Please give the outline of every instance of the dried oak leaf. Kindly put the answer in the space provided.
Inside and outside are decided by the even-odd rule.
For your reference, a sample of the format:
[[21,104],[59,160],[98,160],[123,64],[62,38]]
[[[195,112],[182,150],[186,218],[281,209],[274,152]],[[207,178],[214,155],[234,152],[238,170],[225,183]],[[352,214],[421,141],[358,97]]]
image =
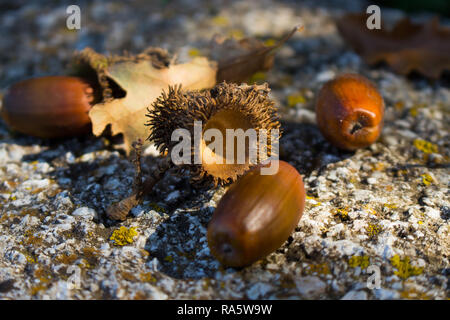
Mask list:
[[[123,134],[125,151],[129,154],[132,148],[132,143],[140,138],[144,140],[148,135],[148,129],[145,125],[147,109],[159,95],[171,85],[181,84],[184,90],[199,90],[215,86],[217,68],[216,63],[204,57],[198,57],[187,63],[179,64],[172,64],[164,50],[152,48],[151,50],[137,56],[121,57],[104,57],[90,49],[81,53],[77,58],[82,62],[78,64],[78,74],[82,74],[80,66],[86,66],[95,72],[103,92],[103,101],[93,106],[89,113],[92,123],[92,130],[95,135],[101,135],[107,126],[111,124],[111,131],[112,135]],[[114,96],[114,91],[118,91],[114,86],[119,86],[125,95],[121,97]]]
[[268,46],[253,37],[240,40],[228,39],[216,36],[213,40],[209,61],[206,57],[196,57],[191,62],[182,64],[174,64],[166,51],[160,48],[149,48],[139,55],[105,56],[89,48],[75,54],[72,63],[70,74],[92,80],[99,103],[93,106],[89,113],[92,123],[93,133],[98,136],[111,124],[111,134],[124,134],[124,148],[128,154],[131,150],[131,144],[138,139],[147,137],[148,133],[145,128],[145,114],[148,108],[164,89],[177,84],[182,85],[183,90],[187,91],[211,88],[218,82],[226,81],[231,82],[241,82],[247,80],[256,72],[266,70],[273,66],[273,52],[288,40],[294,33],[302,28],[296,27],[274,45]]
[[364,14],[347,14],[336,21],[337,28],[342,36],[354,49],[358,53],[362,56],[367,63],[372,65],[385,61],[392,69],[398,73],[406,75],[413,71],[416,71],[429,78],[438,79],[444,70],[450,70],[450,29],[440,26],[437,18],[431,19],[427,24],[417,24],[413,23],[407,18],[398,22],[391,31],[385,30],[384,28],[371,30],[367,28],[366,23],[367,16]]
[[268,70],[272,67],[274,58],[273,54],[275,50],[285,43],[295,32],[301,30],[303,27],[296,27],[286,35],[279,41],[273,45],[268,46],[259,40],[254,38],[246,38],[239,40],[232,38],[225,39],[225,37],[217,35],[212,38],[210,58],[218,62],[217,84],[223,81],[239,83],[246,80],[256,72]]

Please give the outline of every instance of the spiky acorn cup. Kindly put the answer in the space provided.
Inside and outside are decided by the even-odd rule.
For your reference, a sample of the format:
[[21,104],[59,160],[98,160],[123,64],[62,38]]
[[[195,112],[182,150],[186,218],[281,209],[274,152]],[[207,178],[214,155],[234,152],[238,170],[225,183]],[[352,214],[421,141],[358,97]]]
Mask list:
[[[177,168],[183,171],[188,170],[194,183],[212,182],[216,185],[221,185],[233,182],[252,166],[272,155],[272,144],[269,138],[272,130],[281,128],[273,101],[268,96],[270,90],[267,85],[237,85],[224,82],[216,85],[213,89],[201,92],[182,92],[180,87],[171,87],[168,92],[159,97],[148,114],[149,120],[148,124],[151,129],[149,140],[153,141],[161,153],[171,155],[174,148],[179,142],[171,140],[172,134],[176,129],[184,129],[188,131],[192,140],[191,155],[191,163],[179,164]],[[245,140],[245,159],[244,163],[239,163],[236,137],[227,135],[226,129],[239,130],[244,133],[249,129],[254,129],[257,137],[252,145],[249,140]],[[211,142],[204,132],[211,129],[219,130],[223,139],[223,146],[211,150]],[[194,122],[201,123],[201,133],[199,143],[195,144]],[[232,145],[234,149],[233,154],[235,159],[227,159],[227,145]],[[267,143],[263,143],[259,137],[264,129],[267,134]],[[252,148],[256,156],[252,157]],[[194,162],[198,156],[198,163]],[[226,141],[231,138],[235,141]]]
[[[147,193],[173,164],[171,160],[172,151],[179,141],[172,141],[172,133],[177,129],[186,129],[191,138],[191,159],[190,163],[177,164],[178,174],[188,170],[193,183],[211,183],[223,185],[234,181],[252,167],[270,156],[274,156],[275,150],[271,147],[279,141],[271,141],[272,130],[280,130],[279,118],[274,103],[269,97],[269,89],[267,84],[261,85],[240,85],[223,83],[216,85],[213,89],[204,91],[183,92],[179,86],[171,87],[154,102],[147,115],[149,119],[148,124],[151,133],[148,139],[152,141],[162,154],[167,155],[163,160],[163,165],[143,183],[140,194]],[[227,136],[226,129],[243,130],[254,129],[258,138],[255,145],[250,145],[249,140],[245,142],[245,160],[242,164],[237,161],[238,151],[235,144],[236,140],[231,143],[234,147],[234,159],[226,159]],[[138,192],[134,192],[131,196],[112,206],[107,210],[107,214],[111,219],[124,220],[132,206],[137,204],[139,199]],[[222,153],[213,153],[217,150],[209,150],[211,141],[206,141],[204,134],[207,129],[216,129],[221,132],[223,139]],[[197,121],[201,123],[201,138],[198,144],[194,143],[194,126]],[[266,133],[267,141],[260,139],[262,133]],[[256,149],[256,157],[252,157],[251,148]],[[200,161],[196,161],[197,154],[201,154]],[[216,161],[211,161],[211,156],[215,157]],[[216,160],[222,157],[222,161]]]

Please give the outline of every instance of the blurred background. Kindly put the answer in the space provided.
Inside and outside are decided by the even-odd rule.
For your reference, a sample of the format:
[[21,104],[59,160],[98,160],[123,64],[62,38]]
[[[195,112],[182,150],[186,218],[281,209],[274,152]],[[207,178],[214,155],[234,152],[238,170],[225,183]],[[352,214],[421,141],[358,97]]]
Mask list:
[[[383,20],[400,17],[412,11],[426,17],[436,14],[448,16],[450,12],[450,2],[445,0],[418,1],[392,0],[367,1],[351,0],[296,1],[292,0],[280,1],[271,0],[255,1],[238,1],[216,0],[210,1],[174,0],[94,1],[52,1],[48,0],[24,1],[0,1],[0,29],[2,33],[0,40],[0,88],[27,77],[54,74],[59,74],[63,71],[74,50],[90,47],[101,53],[121,54],[125,50],[135,54],[149,46],[164,47],[182,59],[201,54],[213,35],[218,33],[238,38],[253,36],[267,40],[278,37],[296,25],[304,25],[305,29],[301,34],[297,34],[292,41],[294,51],[301,54],[295,59],[306,59],[320,55],[324,59],[334,54],[338,56],[343,53],[338,51],[342,46],[341,40],[334,35],[335,29],[332,18],[347,11],[364,12],[368,5],[375,3],[383,6],[382,13]],[[66,27],[67,7],[75,3],[81,8],[81,30],[70,30]],[[323,45],[325,40],[337,44],[328,50]]]

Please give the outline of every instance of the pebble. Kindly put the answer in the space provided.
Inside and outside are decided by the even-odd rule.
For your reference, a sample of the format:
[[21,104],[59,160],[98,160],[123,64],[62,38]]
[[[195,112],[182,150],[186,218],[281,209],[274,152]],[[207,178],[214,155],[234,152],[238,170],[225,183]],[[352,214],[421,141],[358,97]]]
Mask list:
[[251,288],[246,291],[246,293],[249,299],[255,300],[257,299],[261,299],[265,296],[272,290],[274,289],[272,286],[265,283],[257,283],[253,285],[252,284]]
[[366,300],[368,299],[368,295],[365,291],[359,290],[361,291],[352,290],[345,294],[341,299],[342,300]]
[[88,220],[92,220],[97,218],[97,212],[93,209],[86,207],[82,207],[77,209],[71,214],[74,216],[78,216],[83,218],[84,219]]
[[295,280],[298,292],[304,297],[313,298],[325,293],[327,287],[326,283],[321,280],[317,277],[313,276],[307,276]]
[[330,70],[325,70],[327,71],[323,71],[318,74],[317,75],[315,80],[320,83],[321,82],[326,82],[334,78],[335,76],[335,72]]
[[380,288],[382,289],[374,289],[374,293],[376,298],[382,300],[389,300],[398,299],[400,296],[398,292],[393,290],[386,289]]

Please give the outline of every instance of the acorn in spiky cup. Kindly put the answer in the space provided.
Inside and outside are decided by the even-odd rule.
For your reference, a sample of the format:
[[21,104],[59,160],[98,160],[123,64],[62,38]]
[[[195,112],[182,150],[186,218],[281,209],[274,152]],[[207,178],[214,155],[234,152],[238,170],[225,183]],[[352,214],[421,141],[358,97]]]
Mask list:
[[[203,184],[212,182],[215,186],[231,183],[255,165],[275,155],[276,148],[271,147],[278,143],[280,124],[274,103],[269,97],[270,90],[267,84],[261,85],[239,85],[223,82],[210,90],[202,91],[183,92],[180,86],[171,87],[158,98],[149,109],[148,113],[150,133],[148,139],[152,141],[162,154],[166,155],[163,159],[164,165],[145,183],[128,198],[108,208],[107,215],[112,219],[123,220],[133,206],[138,204],[141,197],[135,195],[147,193],[153,186],[156,180],[161,178],[166,170],[173,166],[177,167],[178,174],[188,171],[193,182]],[[190,137],[189,161],[181,163],[173,163],[172,154],[179,154],[180,140],[172,139],[172,135],[177,129],[182,131]],[[249,135],[244,139],[245,151],[238,150],[238,135],[229,134],[227,129],[231,129],[235,133],[239,132]],[[221,135],[222,139],[215,141],[207,132]],[[251,134],[256,134],[257,139],[250,139]],[[228,153],[226,148],[234,148],[233,152]],[[274,129],[277,134],[273,135]]]
[[[162,154],[171,154],[179,143],[179,141],[172,141],[172,133],[177,129],[185,129],[192,138],[191,158],[189,162],[178,165],[179,169],[189,170],[192,181],[197,182],[212,181],[215,185],[233,182],[250,168],[271,155],[272,151],[270,140],[270,134],[272,130],[281,128],[273,101],[268,97],[269,89],[267,85],[242,85],[230,84],[223,82],[210,90],[201,92],[182,92],[180,87],[171,87],[168,92],[159,97],[148,114],[151,131],[149,140],[153,141]],[[216,142],[206,131],[215,130],[224,139]],[[244,150],[237,150],[239,133],[247,140],[240,140],[246,145]],[[267,143],[259,138],[262,130],[266,130],[268,137]],[[254,129],[257,139],[249,140],[251,133],[247,129]],[[197,144],[195,137],[195,124],[202,126],[197,128]],[[230,147],[234,148],[231,153],[231,159],[227,155]],[[239,161],[238,155],[242,152],[244,161]],[[254,150],[256,157],[252,157],[252,150]],[[211,145],[214,145],[215,149],[211,151]],[[226,129],[232,130],[229,134]],[[222,146],[217,144],[222,141]]]

